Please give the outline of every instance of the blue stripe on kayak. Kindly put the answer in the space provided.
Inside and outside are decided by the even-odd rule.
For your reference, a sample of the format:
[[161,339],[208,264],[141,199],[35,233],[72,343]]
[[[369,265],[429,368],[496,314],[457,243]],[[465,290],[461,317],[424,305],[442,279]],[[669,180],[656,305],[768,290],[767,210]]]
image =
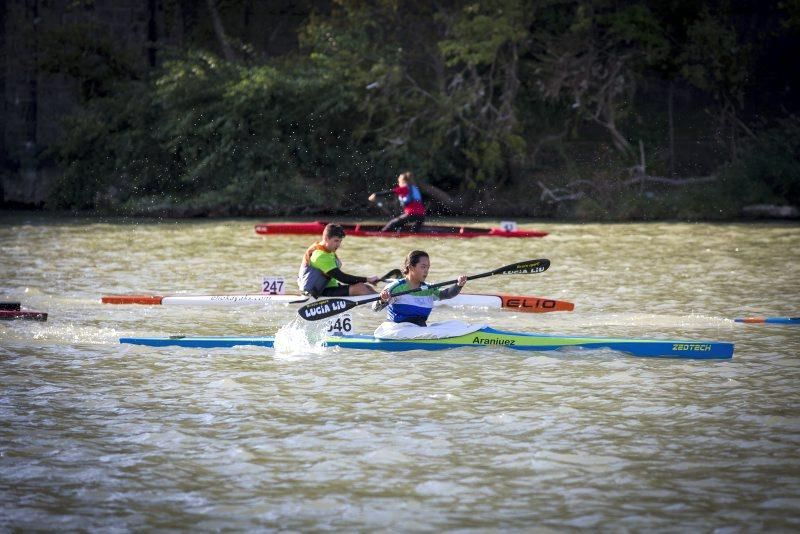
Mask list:
[[228,348],[238,346],[253,346],[274,347],[274,337],[177,337],[157,338],[135,337],[124,337],[119,340],[121,344],[130,344],[157,347],[163,347],[172,346],[192,348]]
[[756,318],[736,318],[735,322],[754,324],[764,323],[777,324],[796,324],[800,325],[800,317],[764,317],[762,318],[758,317]]

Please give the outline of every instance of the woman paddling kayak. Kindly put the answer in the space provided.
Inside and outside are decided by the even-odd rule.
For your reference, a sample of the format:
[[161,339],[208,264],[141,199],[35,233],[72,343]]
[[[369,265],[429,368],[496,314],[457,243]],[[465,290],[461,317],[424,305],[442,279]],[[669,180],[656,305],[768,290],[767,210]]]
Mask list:
[[[423,251],[416,250],[409,253],[405,259],[403,271],[404,277],[386,286],[380,293],[381,300],[373,303],[373,310],[378,311],[386,308],[388,321],[395,323],[411,323],[418,326],[427,326],[427,320],[436,300],[444,300],[454,297],[460,293],[467,280],[466,274],[459,276],[456,284],[444,289],[434,288],[428,288],[425,282],[430,266],[430,259],[428,254]],[[394,294],[420,288],[421,289],[412,293],[394,296]]]
[[398,186],[389,190],[372,193],[368,199],[373,202],[380,196],[396,194],[403,209],[403,213],[397,217],[389,221],[381,230],[383,232],[399,232],[406,226],[410,232],[420,232],[425,218],[425,210],[419,188],[414,182],[414,175],[410,172],[403,172],[398,177]]

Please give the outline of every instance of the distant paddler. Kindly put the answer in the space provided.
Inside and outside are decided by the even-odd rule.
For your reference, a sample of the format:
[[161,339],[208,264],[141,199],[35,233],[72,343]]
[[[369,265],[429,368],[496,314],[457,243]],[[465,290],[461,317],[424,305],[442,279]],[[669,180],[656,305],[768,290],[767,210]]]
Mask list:
[[398,232],[404,229],[411,232],[420,232],[425,218],[425,208],[422,202],[422,196],[418,187],[415,183],[414,176],[411,172],[402,172],[397,179],[398,185],[392,189],[373,193],[368,198],[370,202],[375,202],[378,196],[385,196],[396,195],[403,209],[403,213],[397,217],[391,220],[382,228],[381,232]]
[[345,232],[342,226],[335,224],[329,224],[323,229],[322,239],[309,247],[302,260],[298,275],[298,285],[301,291],[316,298],[320,296],[335,297],[365,295],[377,293],[376,289],[371,285],[380,280],[380,276],[372,276],[366,277],[350,275],[341,270],[341,262],[336,254],[345,236]]
[[[459,276],[455,284],[444,289],[434,288],[428,288],[425,283],[430,267],[430,259],[428,253],[418,250],[410,252],[405,258],[403,271],[404,277],[386,286],[380,293],[380,301],[373,303],[373,310],[378,311],[386,308],[388,321],[395,323],[411,323],[415,325],[425,327],[435,301],[452,298],[459,294],[467,281],[467,275]],[[419,289],[419,291],[393,296],[398,293],[402,293]]]

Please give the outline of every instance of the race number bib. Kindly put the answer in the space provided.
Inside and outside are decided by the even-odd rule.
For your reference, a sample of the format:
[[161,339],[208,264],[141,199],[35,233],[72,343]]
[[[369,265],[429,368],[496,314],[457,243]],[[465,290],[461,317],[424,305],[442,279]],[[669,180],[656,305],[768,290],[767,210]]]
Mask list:
[[352,315],[348,312],[333,317],[328,320],[328,328],[327,333],[330,335],[343,335],[352,333],[353,327]]
[[262,281],[261,288],[262,293],[270,294],[281,295],[285,293],[285,283],[283,277],[264,277]]

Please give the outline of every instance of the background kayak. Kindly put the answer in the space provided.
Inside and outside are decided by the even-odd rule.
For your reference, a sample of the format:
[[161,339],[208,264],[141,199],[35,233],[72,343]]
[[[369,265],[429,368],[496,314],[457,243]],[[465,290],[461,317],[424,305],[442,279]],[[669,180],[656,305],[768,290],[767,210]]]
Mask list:
[[[341,224],[348,236],[367,237],[442,237],[463,238],[486,237],[526,238],[547,236],[548,232],[536,230],[516,230],[508,231],[500,227],[483,228],[477,227],[437,225],[425,224],[419,232],[381,232],[382,225],[368,224]],[[313,222],[263,223],[255,225],[256,233],[262,235],[291,234],[298,235],[309,234],[320,235],[328,222],[322,221]]]

